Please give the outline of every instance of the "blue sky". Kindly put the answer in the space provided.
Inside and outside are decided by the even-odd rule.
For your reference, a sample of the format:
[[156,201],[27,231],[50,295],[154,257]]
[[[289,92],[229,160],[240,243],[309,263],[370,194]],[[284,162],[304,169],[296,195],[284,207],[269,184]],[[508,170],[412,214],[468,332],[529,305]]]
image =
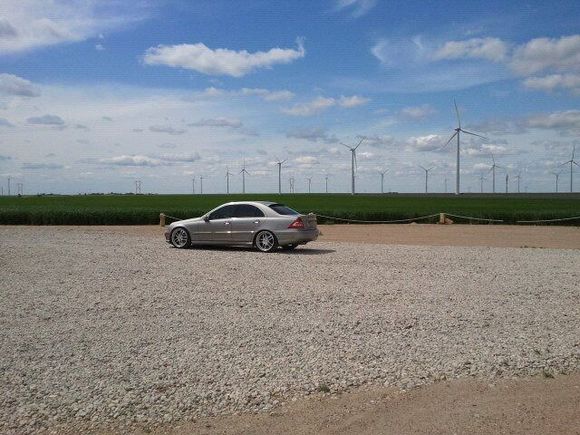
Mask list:
[[247,191],[277,191],[276,159],[285,159],[283,189],[288,190],[288,177],[295,177],[296,192],[305,191],[310,176],[314,192],[323,190],[326,175],[331,191],[349,191],[350,152],[339,142],[350,144],[366,137],[358,152],[357,191],[372,192],[380,190],[380,170],[388,169],[384,189],[405,192],[421,191],[424,187],[422,166],[435,166],[430,177],[430,191],[443,191],[446,178],[450,191],[455,175],[454,146],[443,147],[456,125],[453,98],[457,100],[464,127],[489,138],[462,137],[462,191],[480,191],[480,175],[485,175],[484,191],[491,191],[491,153],[501,167],[496,190],[505,190],[505,173],[510,175],[509,190],[516,190],[516,175],[521,174],[521,191],[553,191],[556,172],[562,171],[560,190],[569,189],[569,167],[558,166],[569,159],[580,132],[580,6],[579,2],[484,2],[343,0],[311,1],[232,1],[2,0],[0,4],[0,175],[5,192],[7,177],[24,184],[26,193],[48,192],[69,193],[133,190],[136,178],[142,180],[143,192],[190,192],[192,177],[204,176],[204,192],[224,192],[226,167],[233,173],[232,192],[241,190],[240,170],[244,161],[249,172]]

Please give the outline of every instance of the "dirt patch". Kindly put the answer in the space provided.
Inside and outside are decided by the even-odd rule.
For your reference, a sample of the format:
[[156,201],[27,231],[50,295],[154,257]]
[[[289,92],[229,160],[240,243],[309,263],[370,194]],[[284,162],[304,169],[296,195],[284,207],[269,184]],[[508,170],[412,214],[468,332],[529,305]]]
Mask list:
[[580,434],[580,374],[552,378],[539,377],[513,380],[503,380],[492,383],[482,380],[466,379],[438,383],[406,392],[389,389],[361,390],[336,396],[317,396],[289,404],[268,414],[264,413],[203,419],[180,426],[159,428],[156,433],[192,434],[219,433],[225,434],[246,433],[259,434],[282,433],[301,434],[320,433],[331,434],[354,433],[363,434],[458,433],[485,434],[492,433],[551,434]]

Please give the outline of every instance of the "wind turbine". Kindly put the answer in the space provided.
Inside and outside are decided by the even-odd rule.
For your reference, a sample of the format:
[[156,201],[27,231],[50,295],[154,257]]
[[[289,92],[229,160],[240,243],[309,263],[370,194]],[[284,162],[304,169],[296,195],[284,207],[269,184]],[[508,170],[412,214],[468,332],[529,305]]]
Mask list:
[[483,183],[486,179],[483,173],[481,174],[480,175],[480,193],[483,193]]
[[307,177],[306,179],[308,182],[308,192],[310,195],[311,191],[311,187],[312,177]]
[[464,130],[461,126],[459,111],[456,102],[454,98],[454,104],[457,117],[458,127],[454,129],[455,132],[446,143],[443,148],[445,147],[452,141],[454,137],[457,137],[456,160],[456,195],[460,195],[460,133],[463,133],[479,137],[483,139],[487,140],[487,138],[478,134]]
[[327,174],[325,177],[325,193],[328,193],[328,181],[329,177]]
[[345,144],[341,142],[339,143],[349,149],[351,153],[351,176],[352,178],[351,183],[351,194],[354,195],[355,193],[355,182],[356,160],[356,150],[362,143],[365,139],[366,138],[362,138],[356,146],[352,147]]
[[435,167],[426,168],[420,165],[418,166],[423,169],[425,172],[425,193],[428,193],[428,175],[429,171],[430,171]]
[[281,170],[282,164],[286,162],[288,160],[286,159],[282,161],[278,160],[277,159],[276,165],[277,163],[278,168],[279,194],[283,193],[282,192],[281,183]]
[[193,177],[192,180],[192,194],[195,194],[195,177]]
[[200,175],[200,194],[203,194],[203,179],[204,179],[203,175]]
[[294,184],[295,180],[293,176],[289,178],[289,185],[290,193],[295,193]]
[[493,187],[492,192],[495,193],[496,193],[495,186],[496,185],[495,180],[495,169],[497,168],[501,168],[501,166],[497,165],[495,161],[495,159],[493,153],[490,153],[493,163],[493,164],[490,169],[490,172],[492,172],[492,180]]
[[580,166],[577,161],[574,160],[575,154],[575,144],[573,147],[571,158],[570,160],[560,165],[561,166],[565,165],[569,163],[570,165],[570,192],[573,192],[573,164],[574,164],[580,167]]
[[226,169],[226,177],[225,175],[226,181],[226,193],[229,194],[230,179],[230,175],[234,175],[233,174],[229,172],[229,168],[227,166]]
[[245,175],[248,174],[249,176],[249,172],[246,169],[245,165],[245,161],[244,159],[242,171],[241,169],[240,174],[242,174],[242,193],[246,194],[245,187]]
[[388,169],[383,171],[378,171],[381,177],[381,192],[383,195],[384,191],[384,176],[387,172],[388,174]]
[[555,176],[555,192],[558,193],[559,191],[559,177],[561,173],[561,172],[555,172],[551,173]]
[[509,185],[509,174],[506,170],[505,187],[505,191],[506,195],[508,193]]
[[521,172],[519,172],[515,177],[517,180],[517,192],[520,193],[520,186],[521,176]]

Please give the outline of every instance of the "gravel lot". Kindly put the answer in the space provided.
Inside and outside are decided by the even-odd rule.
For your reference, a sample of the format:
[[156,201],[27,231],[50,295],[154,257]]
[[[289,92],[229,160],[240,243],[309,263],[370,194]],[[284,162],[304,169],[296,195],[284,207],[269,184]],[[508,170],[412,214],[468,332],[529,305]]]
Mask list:
[[365,384],[407,387],[455,377],[507,377],[537,374],[569,373],[580,369],[580,250],[402,246],[317,242],[291,253],[264,254],[243,249],[172,249],[162,239],[131,230],[75,227],[0,227],[0,432],[20,432],[77,427],[120,428],[190,419],[197,416],[269,409],[277,405],[315,392],[334,392]]

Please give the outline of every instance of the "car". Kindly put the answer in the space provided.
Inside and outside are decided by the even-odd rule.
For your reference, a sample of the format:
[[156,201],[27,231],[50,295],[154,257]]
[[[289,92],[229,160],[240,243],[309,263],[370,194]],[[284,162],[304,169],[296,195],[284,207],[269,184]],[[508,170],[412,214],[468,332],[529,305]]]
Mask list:
[[316,240],[319,234],[315,214],[302,214],[283,204],[266,201],[246,201],[244,202],[230,202],[219,206],[200,217],[176,221],[166,227],[165,235],[166,241],[176,248],[187,248],[193,245],[213,245],[252,246],[263,252],[271,252],[280,248],[286,250],[293,250],[298,246]]

